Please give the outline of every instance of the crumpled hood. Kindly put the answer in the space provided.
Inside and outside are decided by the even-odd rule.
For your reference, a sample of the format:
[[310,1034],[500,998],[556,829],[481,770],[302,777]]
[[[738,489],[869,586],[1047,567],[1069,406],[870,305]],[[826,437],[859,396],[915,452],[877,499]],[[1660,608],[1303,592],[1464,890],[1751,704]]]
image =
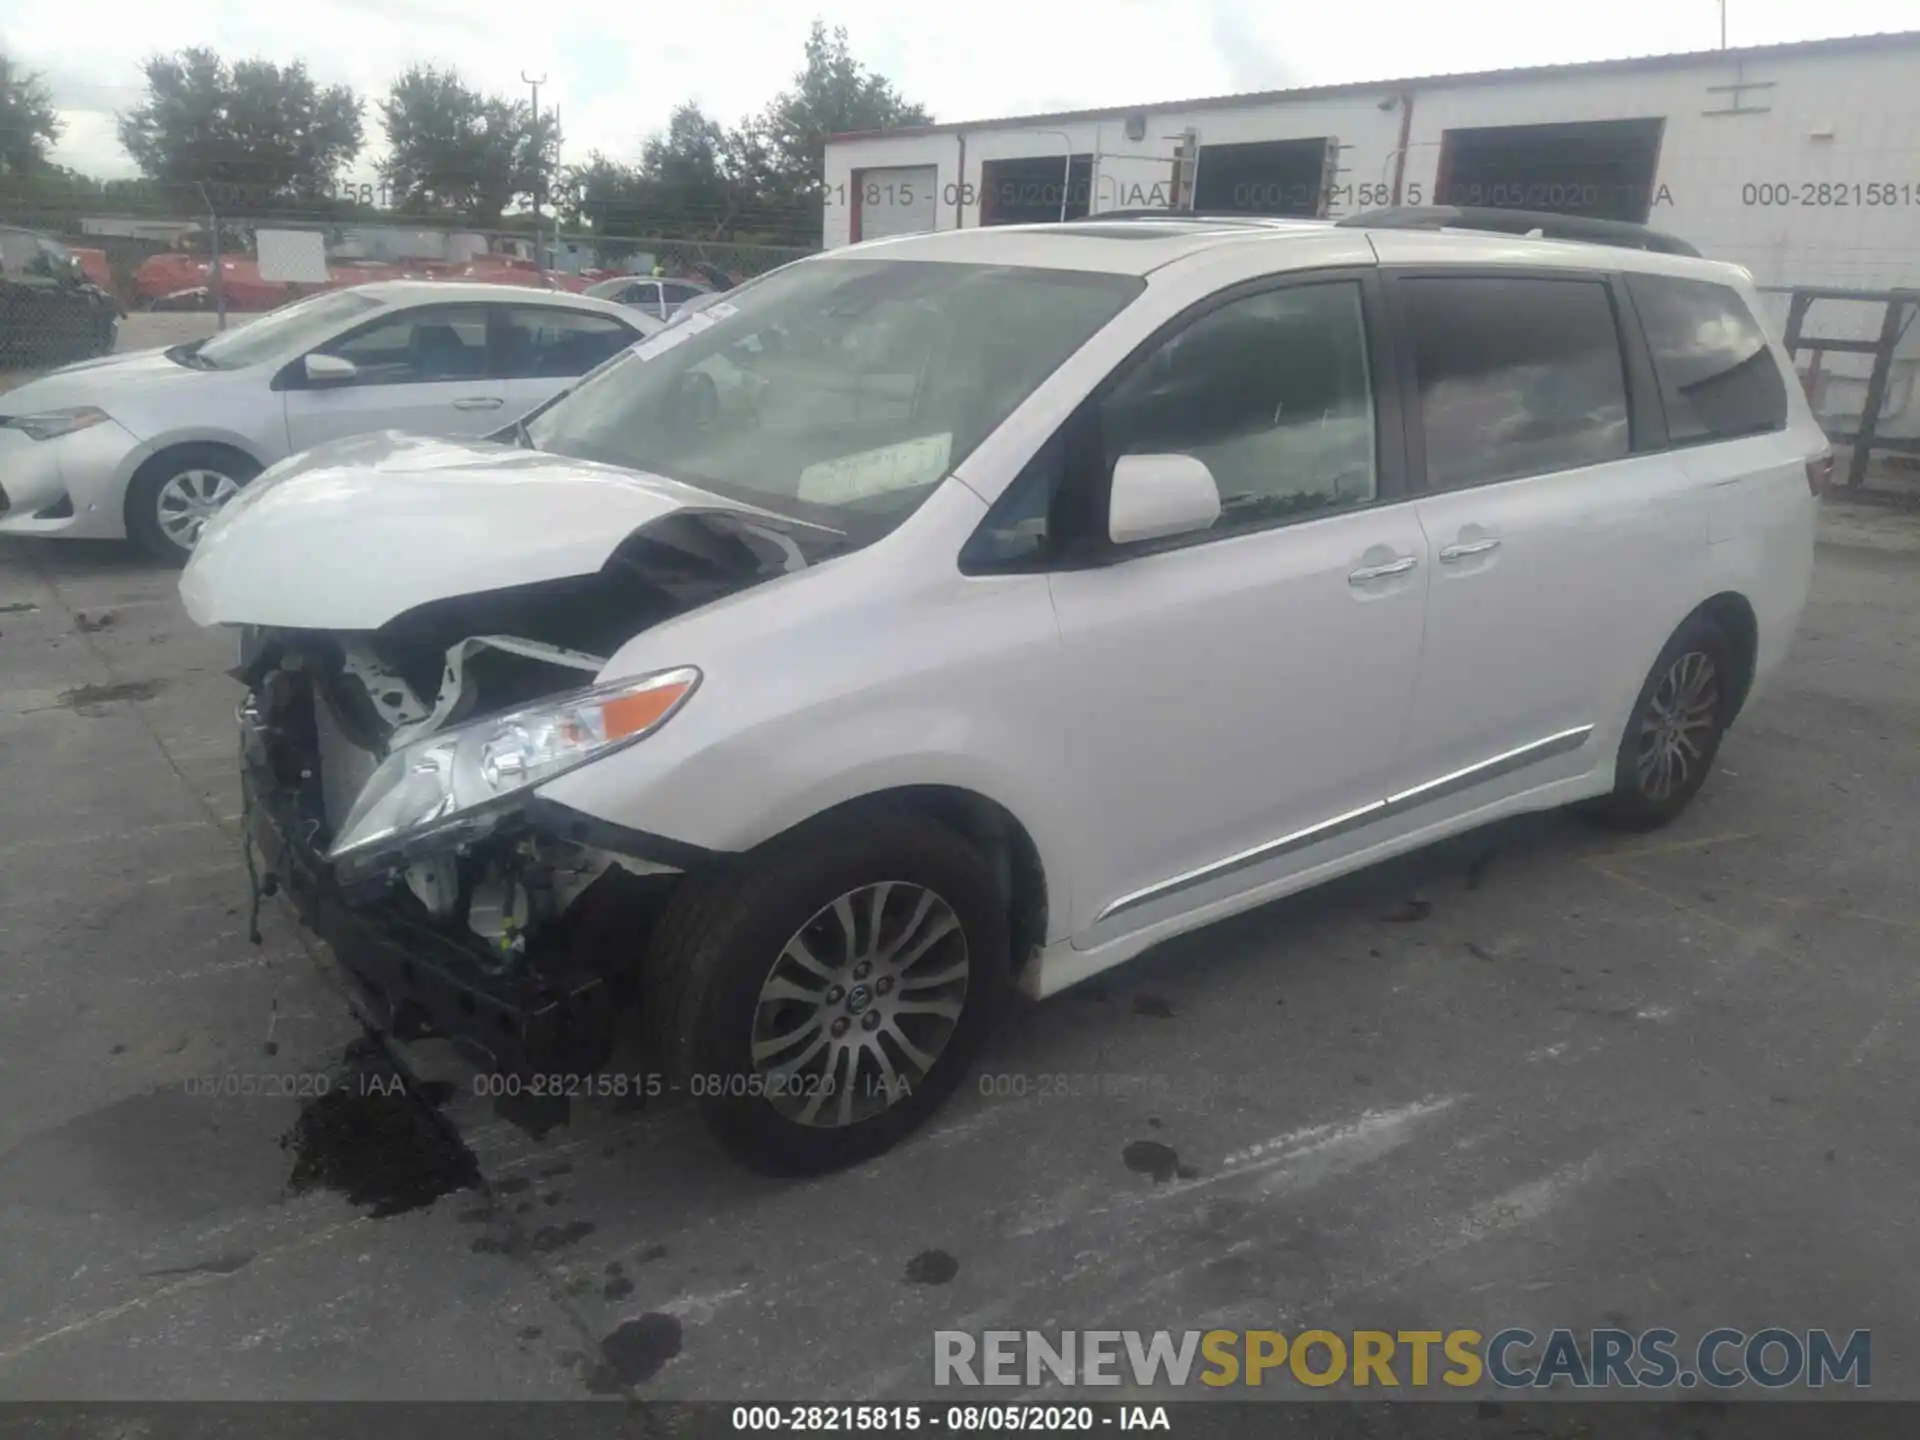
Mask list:
[[719,511],[762,517],[786,529],[798,523],[668,479],[499,444],[449,442],[383,432],[328,443],[288,459],[257,478],[205,530],[179,582],[183,603],[196,623],[336,630],[371,630],[429,601],[594,573],[635,530],[680,511]]

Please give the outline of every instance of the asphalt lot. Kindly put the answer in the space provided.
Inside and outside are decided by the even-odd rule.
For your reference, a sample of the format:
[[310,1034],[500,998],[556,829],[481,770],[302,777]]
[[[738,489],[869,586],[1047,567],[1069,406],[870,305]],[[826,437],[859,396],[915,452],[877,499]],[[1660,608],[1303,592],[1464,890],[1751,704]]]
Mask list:
[[[539,1141],[511,1127],[427,1046],[412,1058],[451,1083],[448,1140],[419,1100],[375,1094],[344,1114],[289,1095],[205,1095],[202,1076],[336,1082],[358,1028],[331,972],[270,900],[249,944],[226,647],[185,620],[166,573],[115,547],[0,542],[0,1398],[902,1398],[929,1395],[935,1328],[1498,1327],[1872,1328],[1875,1396],[1920,1398],[1916,1181],[1920,1179],[1920,886],[1920,516],[1835,514],[1790,668],[1741,720],[1700,803],[1670,832],[1623,840],[1557,815],[1503,828],[1171,943],[1089,987],[1016,1014],[972,1083],[927,1133],[866,1168],[811,1183],[777,1184],[732,1167],[680,1107],[594,1107]],[[379,1219],[370,1200],[419,1179],[472,1186]]]

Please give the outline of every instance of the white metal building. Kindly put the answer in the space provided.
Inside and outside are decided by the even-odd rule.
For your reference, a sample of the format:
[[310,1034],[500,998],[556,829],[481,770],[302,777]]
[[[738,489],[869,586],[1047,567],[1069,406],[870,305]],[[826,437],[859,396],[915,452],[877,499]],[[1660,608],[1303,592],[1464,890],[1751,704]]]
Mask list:
[[833,137],[825,152],[826,246],[912,231],[1073,217],[1119,209],[1190,208],[1202,212],[1341,216],[1387,204],[1481,204],[1641,221],[1691,240],[1705,254],[1746,264],[1761,284],[1878,287],[1920,284],[1920,31],[1776,46],[1284,91]]

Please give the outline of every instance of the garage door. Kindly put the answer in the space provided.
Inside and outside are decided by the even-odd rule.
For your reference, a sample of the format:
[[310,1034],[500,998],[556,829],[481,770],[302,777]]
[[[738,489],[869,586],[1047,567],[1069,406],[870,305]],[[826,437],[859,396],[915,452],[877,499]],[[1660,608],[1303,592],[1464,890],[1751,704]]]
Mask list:
[[932,231],[935,227],[937,192],[937,172],[934,166],[869,169],[856,172],[852,238],[857,241]]

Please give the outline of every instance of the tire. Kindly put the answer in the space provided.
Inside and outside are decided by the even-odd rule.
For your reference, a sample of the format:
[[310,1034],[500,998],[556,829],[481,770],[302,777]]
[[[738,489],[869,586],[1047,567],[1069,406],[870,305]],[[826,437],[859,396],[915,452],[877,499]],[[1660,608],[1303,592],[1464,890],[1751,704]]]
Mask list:
[[[1686,810],[1710,773],[1730,719],[1738,687],[1735,651],[1722,628],[1701,614],[1687,621],[1662,650],[1638,695],[1617,755],[1614,790],[1588,808],[1593,818],[1616,830],[1645,831],[1664,827]],[[1669,761],[1659,759],[1663,742],[1671,752]]]
[[[208,517],[261,471],[257,464],[237,451],[214,445],[185,445],[166,450],[148,460],[136,473],[127,493],[126,512],[128,536],[148,554],[170,565],[185,565],[193,544],[177,542],[170,530],[181,530],[179,506],[187,492],[220,496],[217,505],[197,516],[198,524],[190,527],[193,540]],[[220,494],[229,486],[232,493]]]
[[[643,966],[641,997],[654,1049],[671,1083],[690,1093],[712,1133],[736,1157],[766,1174],[803,1176],[837,1169],[881,1154],[927,1120],[964,1077],[985,1041],[1011,973],[1006,909],[985,856],[954,830],[923,816],[898,809],[845,811],[808,825],[719,871],[688,876],[663,917]],[[932,1064],[919,1073],[899,1040]],[[882,912],[877,934],[871,920],[876,895]],[[843,915],[851,914],[854,938],[848,943]],[[887,1082],[882,1060],[902,1083]]]

